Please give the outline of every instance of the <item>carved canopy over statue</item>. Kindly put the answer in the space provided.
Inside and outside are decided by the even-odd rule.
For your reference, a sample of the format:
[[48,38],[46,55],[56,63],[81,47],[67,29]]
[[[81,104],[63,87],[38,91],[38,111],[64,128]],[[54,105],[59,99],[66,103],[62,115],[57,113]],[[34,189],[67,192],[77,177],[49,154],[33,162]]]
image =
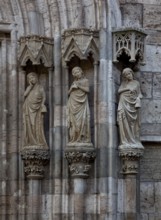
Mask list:
[[140,86],[139,82],[133,79],[133,73],[132,69],[128,68],[125,68],[122,73],[122,81],[120,87],[118,91],[119,95],[118,116],[118,121],[120,137],[120,142],[121,142],[119,147],[120,149],[127,148],[143,148],[143,147],[140,141],[140,126],[139,113],[139,109],[141,106],[141,101],[142,95],[140,90]]
[[47,110],[46,111],[46,106],[44,105],[45,99],[45,93],[43,88],[39,83],[37,74],[33,72],[32,72],[27,75],[28,86],[24,94],[25,99],[23,107],[23,113],[24,133],[24,147],[41,148],[47,148],[47,144],[45,139],[44,130],[44,125],[43,118],[44,114]]
[[86,79],[82,70],[80,67],[76,67],[72,69],[72,74],[74,78],[74,80],[70,88],[69,93],[69,97],[67,106],[68,118],[69,138],[69,143],[79,142],[82,143],[91,143],[90,128],[90,115],[88,99],[89,87],[88,79]]

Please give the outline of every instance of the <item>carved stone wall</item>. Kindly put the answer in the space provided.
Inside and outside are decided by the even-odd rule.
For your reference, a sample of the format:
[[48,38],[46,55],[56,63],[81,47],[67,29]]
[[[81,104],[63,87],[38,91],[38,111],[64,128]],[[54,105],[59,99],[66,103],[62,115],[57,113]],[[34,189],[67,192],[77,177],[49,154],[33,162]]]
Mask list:
[[[39,0],[35,1],[29,0],[0,0],[0,137],[0,219],[5,220],[56,220],[67,219],[90,220],[123,220],[128,219],[147,220],[160,220],[161,195],[160,191],[161,183],[160,173],[161,133],[160,108],[161,102],[160,85],[161,63],[161,37],[160,33],[161,27],[161,3],[157,0],[114,0],[102,1],[84,0],[80,1],[64,0]],[[120,172],[122,165],[118,150],[119,140],[116,113],[118,102],[118,89],[120,85],[120,73],[127,65],[113,64],[112,37],[113,30],[131,26],[143,29],[148,35],[145,43],[146,55],[146,65],[140,67],[131,63],[136,78],[140,83],[143,96],[141,114],[141,139],[145,149],[138,168],[139,175],[130,179]],[[92,142],[95,147],[96,158],[92,166],[87,179],[72,179],[69,170],[68,162],[64,154],[68,141],[66,116],[67,92],[73,80],[70,74],[72,69],[76,65],[82,66],[90,83],[89,100],[93,117],[91,123]],[[25,165],[20,155],[23,144],[22,106],[24,101],[23,95],[26,87],[25,75],[34,70],[40,72],[40,80],[48,97],[47,106],[50,120],[46,119],[47,123],[45,128],[50,154],[50,162],[40,170],[35,169],[39,174],[43,172],[44,180],[26,179],[24,171]],[[46,48],[40,51],[46,58],[41,60],[39,56],[31,57],[30,61],[37,62],[37,67],[33,67],[29,61],[27,67],[19,68],[19,39],[35,35],[40,43],[42,39],[53,39],[54,47],[50,52],[50,58],[46,56]],[[63,38],[65,30],[93,30],[97,39],[90,39],[90,32],[82,32],[85,37],[72,44],[75,39],[72,34],[67,36],[68,40],[63,47]],[[70,56],[69,65],[64,65],[69,60],[64,60],[64,50],[66,55],[75,47],[79,48],[80,41],[83,45],[81,59]],[[32,165],[42,165],[33,151],[34,162],[30,157]],[[80,154],[79,160],[86,160],[87,155]],[[97,59],[90,55],[97,48]],[[131,155],[131,158],[136,159],[137,155]],[[33,53],[37,52],[33,44]],[[137,210],[136,214],[128,210]],[[137,185],[139,185],[138,192],[135,191]],[[91,42],[92,50],[88,49]],[[48,63],[44,68],[43,62]],[[136,207],[133,201],[138,202]],[[99,63],[93,62],[95,58]],[[39,60],[44,61],[38,65]],[[46,158],[42,161],[46,164]],[[124,205],[126,202],[126,210]]]

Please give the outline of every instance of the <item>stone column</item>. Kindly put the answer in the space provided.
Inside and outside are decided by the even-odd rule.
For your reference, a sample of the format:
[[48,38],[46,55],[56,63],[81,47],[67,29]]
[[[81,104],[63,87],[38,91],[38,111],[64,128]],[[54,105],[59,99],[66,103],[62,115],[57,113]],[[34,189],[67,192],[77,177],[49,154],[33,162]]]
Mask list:
[[50,117],[49,124],[49,129],[50,127],[49,136],[49,147],[53,146],[52,145],[53,139],[53,131],[52,133],[53,125],[53,87],[54,85],[53,82],[54,84],[53,79],[53,69],[51,66],[49,69],[48,67],[49,79],[49,119]]
[[95,127],[94,131],[95,135],[94,136],[94,140],[95,146],[98,146],[98,136],[97,138],[98,134],[98,62],[95,61],[94,64],[94,121],[95,121],[94,123]]
[[125,220],[139,220],[139,214],[137,211],[137,193],[138,189],[137,180],[137,174],[139,170],[139,161],[141,157],[143,154],[143,149],[135,148],[137,149],[121,149],[119,150],[119,154],[122,160],[122,174],[124,175],[123,184],[123,211],[122,209],[124,217],[122,218]]
[[[7,190],[7,152],[7,132],[8,128],[7,123],[7,40],[4,38],[1,43],[1,50],[2,64],[1,68],[2,76],[0,84],[1,84],[2,94],[2,101],[1,106],[2,112],[1,127],[2,135],[1,148],[1,171],[1,180],[2,178],[1,185],[1,194],[3,197],[4,198],[3,201],[5,205],[3,205],[1,209],[4,210],[4,213],[7,213],[7,208],[6,204],[7,202],[6,198]],[[6,220],[6,215],[3,215],[2,220]]]
[[95,150],[94,149],[91,143],[91,146],[69,146],[69,143],[65,151],[65,156],[69,163],[70,174],[72,178],[71,182],[73,183],[73,190],[71,196],[71,205],[72,213],[74,213],[74,219],[77,220],[83,220],[85,219],[84,214],[85,213],[84,209],[85,199],[84,201],[86,190],[86,180],[89,176],[89,172],[91,168],[91,164],[94,160],[96,156]]
[[26,199],[27,201],[27,220],[38,220],[40,219],[41,201],[41,181],[34,179],[30,179],[28,183],[28,194]]

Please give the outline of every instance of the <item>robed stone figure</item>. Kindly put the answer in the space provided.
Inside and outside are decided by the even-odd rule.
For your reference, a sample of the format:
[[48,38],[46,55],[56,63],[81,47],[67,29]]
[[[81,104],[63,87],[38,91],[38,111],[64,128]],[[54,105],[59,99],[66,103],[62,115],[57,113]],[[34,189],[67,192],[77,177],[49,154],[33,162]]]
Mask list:
[[121,84],[118,91],[119,95],[118,115],[118,120],[120,139],[120,144],[119,149],[126,148],[143,148],[143,147],[140,141],[140,119],[139,114],[140,114],[139,110],[141,106],[141,101],[142,95],[140,89],[140,85],[138,81],[133,79],[133,73],[132,69],[128,68],[125,68],[122,73],[122,79]]
[[82,70],[80,67],[76,67],[72,69],[72,74],[74,78],[74,80],[69,90],[69,97],[67,107],[68,122],[69,134],[69,143],[76,143],[74,142],[81,143],[91,143],[90,128],[90,115],[88,99],[89,87],[88,79],[86,79]]
[[33,72],[32,72],[27,75],[28,88],[27,86],[24,96],[25,100],[23,106],[23,114],[24,134],[24,147],[41,148],[47,148],[47,144],[45,139],[44,130],[44,114],[46,111],[46,106],[44,105],[45,99],[45,93],[43,88],[39,83],[37,74]]

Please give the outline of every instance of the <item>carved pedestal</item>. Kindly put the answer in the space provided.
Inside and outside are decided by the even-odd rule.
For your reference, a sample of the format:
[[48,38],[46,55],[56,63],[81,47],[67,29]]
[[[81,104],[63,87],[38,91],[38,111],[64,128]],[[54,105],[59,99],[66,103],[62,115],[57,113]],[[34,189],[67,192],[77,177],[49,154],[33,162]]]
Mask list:
[[24,148],[21,152],[22,159],[24,160],[24,170],[25,174],[28,179],[42,179],[44,176],[45,167],[44,167],[49,161],[49,150],[40,148],[41,149],[33,147],[29,148]]
[[143,154],[143,148],[139,149],[141,148],[126,148],[124,149],[120,149],[119,151],[119,155],[122,159],[123,164],[122,167],[122,173],[125,174],[137,174],[138,172],[138,167],[139,161]]
[[91,169],[91,163],[94,162],[96,155],[96,153],[93,147],[92,143],[69,143],[65,151],[65,156],[69,163],[69,167],[70,171],[72,177],[79,178],[88,178],[90,169]]

